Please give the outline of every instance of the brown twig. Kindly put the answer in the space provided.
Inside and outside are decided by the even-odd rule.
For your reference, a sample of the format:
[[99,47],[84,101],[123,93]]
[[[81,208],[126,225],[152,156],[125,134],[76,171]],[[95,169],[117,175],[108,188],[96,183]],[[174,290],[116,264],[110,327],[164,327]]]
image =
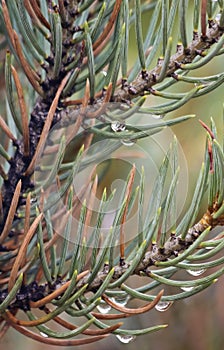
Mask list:
[[[134,274],[141,275],[144,271],[148,270],[158,262],[166,261],[180,252],[186,250],[198,237],[202,232],[210,226],[213,227],[219,223],[223,224],[223,217],[221,217],[219,221],[213,219],[211,212],[206,212],[203,216],[201,220],[188,230],[185,240],[182,240],[182,238],[171,235],[169,239],[165,243],[163,251],[156,245],[149,249],[142,260],[135,269]],[[96,277],[93,283],[88,287],[88,291],[94,290],[100,286],[108,273],[104,271],[100,271]],[[124,266],[118,265],[114,267],[115,271],[113,278],[115,281],[122,276],[126,270],[131,264],[131,262],[127,262]],[[88,276],[79,282],[79,289],[88,281]]]
[[[192,62],[198,54],[198,52],[202,52],[211,48],[214,43],[218,41],[224,32],[224,29],[219,27],[217,23],[207,30],[206,36],[206,40],[204,40],[199,36],[190,43],[186,51],[181,50],[177,50],[175,54],[171,56],[167,71],[164,77],[172,77],[172,75],[175,80],[175,71],[181,67],[181,66]],[[149,91],[152,86],[156,85],[157,81],[157,77],[160,75],[161,69],[161,65],[158,65],[151,70],[146,72],[145,77],[147,78],[143,78],[141,72],[131,83],[116,89],[112,99],[113,102],[128,102],[137,97],[144,95],[146,91]],[[81,99],[77,99],[75,100],[70,100],[64,101],[64,106],[76,106],[78,114],[80,106],[84,101]],[[97,103],[102,101],[102,92],[97,92],[94,99],[98,99]]]
[[[219,27],[217,22],[212,27],[207,30],[206,35],[206,40],[200,37],[197,38],[190,43],[187,50],[179,52],[178,49],[175,54],[171,56],[167,71],[166,72],[165,77],[173,77],[175,78],[174,74],[176,70],[192,62],[198,54],[198,52],[202,52],[209,49],[216,42],[220,39],[224,32],[224,29]],[[146,72],[146,78],[142,78],[142,73],[139,74],[131,84],[132,85],[123,86],[119,89],[117,88],[113,97],[113,102],[126,102],[131,100],[139,96],[141,96],[153,86],[157,83],[157,78],[160,74],[162,66],[158,65],[151,70]]]

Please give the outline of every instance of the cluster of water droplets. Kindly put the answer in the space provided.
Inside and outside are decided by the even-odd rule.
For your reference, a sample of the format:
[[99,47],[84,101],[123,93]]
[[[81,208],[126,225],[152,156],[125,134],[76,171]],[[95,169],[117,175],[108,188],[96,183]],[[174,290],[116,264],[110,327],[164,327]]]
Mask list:
[[126,124],[124,122],[114,121],[111,123],[111,129],[115,132],[121,132],[125,131],[126,127]]
[[[188,274],[190,274],[192,276],[197,277],[203,274],[206,270],[207,269],[202,269],[192,270],[188,269],[190,270],[186,270]],[[186,292],[192,291],[194,288],[194,286],[184,286],[179,288],[182,288],[180,289]]]
[[[124,295],[120,296],[112,297],[111,300],[114,303],[120,306],[125,306],[129,300],[129,296],[126,295],[122,296]],[[122,343],[127,344],[135,340],[136,338],[137,337],[133,335],[121,334],[117,334],[116,336],[118,340]],[[102,314],[106,314],[111,310],[111,306],[106,303],[107,302],[102,301],[101,302],[97,307],[98,311]]]
[[[119,306],[125,306],[129,300],[130,298],[130,297],[126,295],[122,295],[120,296],[112,297],[111,300],[113,303],[118,305]],[[111,311],[111,306],[106,303],[106,302],[102,300],[98,306],[97,304],[97,308],[100,313],[105,314],[109,313],[110,309]]]
[[[124,132],[126,129],[126,124],[123,122],[117,121],[113,121],[111,124],[111,129],[115,132]],[[121,140],[121,142],[124,146],[128,146],[129,147],[133,145],[134,145],[135,141],[133,140],[127,139],[129,138],[125,138]]]

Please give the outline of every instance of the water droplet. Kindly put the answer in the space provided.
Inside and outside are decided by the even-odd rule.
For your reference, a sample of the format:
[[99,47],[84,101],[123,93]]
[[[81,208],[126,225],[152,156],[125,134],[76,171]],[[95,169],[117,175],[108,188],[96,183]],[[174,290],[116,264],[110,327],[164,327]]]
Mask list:
[[191,275],[196,277],[201,275],[202,274],[207,270],[203,269],[200,269],[202,270],[187,270],[187,272]]
[[125,131],[126,126],[125,123],[122,123],[118,121],[115,121],[111,123],[111,129],[115,132],[120,132]]
[[104,301],[100,301],[102,302],[98,305],[97,306],[98,311],[102,314],[106,314],[111,310],[111,306],[110,306],[106,303]]
[[118,305],[119,306],[125,306],[129,300],[131,298],[128,296],[123,296],[125,297],[119,296],[115,297],[112,297],[111,299],[113,302],[114,303]]
[[129,147],[134,145],[136,141],[135,140],[123,139],[122,138],[121,142],[124,146],[128,146]]
[[173,303],[173,302],[164,301],[160,301],[160,302],[156,304],[155,308],[157,311],[164,312],[168,310],[170,308]]
[[215,247],[211,246],[206,246],[205,249],[210,250],[211,250]]
[[37,203],[37,198],[35,197],[33,198],[31,198],[30,202],[31,204],[36,203]]
[[104,70],[102,70],[101,73],[106,77],[107,76],[107,72]]
[[191,291],[195,288],[193,287],[181,287],[182,290],[186,292]]
[[40,335],[43,337],[47,338],[49,336],[43,332],[40,332]]
[[153,115],[155,114],[152,115],[153,119],[163,119],[165,116],[165,114],[157,115]]
[[117,339],[121,342],[125,344],[127,344],[134,341],[136,338],[136,336],[128,335],[116,335]]

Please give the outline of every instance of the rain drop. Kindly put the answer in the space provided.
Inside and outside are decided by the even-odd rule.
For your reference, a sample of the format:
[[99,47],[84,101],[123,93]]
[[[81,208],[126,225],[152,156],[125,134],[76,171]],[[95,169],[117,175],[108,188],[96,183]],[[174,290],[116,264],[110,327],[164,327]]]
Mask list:
[[121,342],[125,344],[127,344],[134,341],[136,338],[136,336],[128,335],[116,335],[117,339]]
[[181,287],[182,290],[186,292],[191,291],[195,288],[193,287]]
[[43,332],[40,332],[40,335],[43,337],[47,338],[49,336]]
[[157,311],[164,312],[168,310],[170,308],[173,303],[173,302],[164,301],[160,301],[160,302],[156,304],[155,308]]
[[97,306],[98,311],[102,314],[106,314],[111,310],[111,306],[110,306],[106,303],[103,301],[98,305]]
[[101,73],[106,77],[107,76],[107,72],[104,70],[102,70]]
[[111,298],[112,301],[119,306],[125,306],[129,300],[129,296],[123,296],[125,297],[119,296]]
[[159,115],[152,115],[153,119],[163,119],[165,115],[163,114]]
[[37,202],[37,198],[35,197],[33,198],[31,198],[30,203],[32,204]]
[[115,121],[111,123],[111,129],[115,132],[120,132],[125,131],[126,126],[125,123],[122,123],[118,121]]
[[191,275],[196,277],[201,275],[202,274],[207,270],[203,269],[200,269],[202,270],[187,270],[187,272]]
[[135,144],[135,140],[123,139],[122,138],[121,142],[124,146],[128,146],[129,147],[134,145]]

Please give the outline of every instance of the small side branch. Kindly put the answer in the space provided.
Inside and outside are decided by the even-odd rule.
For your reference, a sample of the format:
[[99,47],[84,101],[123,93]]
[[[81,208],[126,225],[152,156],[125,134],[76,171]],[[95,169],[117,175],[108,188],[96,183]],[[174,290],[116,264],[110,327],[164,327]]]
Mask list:
[[[180,49],[179,44],[176,53],[171,57],[164,77],[172,77],[172,76],[178,68],[186,69],[188,64],[192,63],[196,56],[200,55],[211,48],[213,44],[219,41],[224,33],[224,29],[219,27],[218,23],[214,22],[208,30],[205,36],[195,36],[192,41],[186,49]],[[118,102],[122,102],[129,101],[138,96],[144,95],[145,91],[149,91],[152,86],[158,83],[158,79],[160,75],[162,67],[161,65],[158,65],[150,71],[146,71],[144,75],[141,72],[137,77],[131,84],[127,84],[116,90],[113,97],[113,101]]]

